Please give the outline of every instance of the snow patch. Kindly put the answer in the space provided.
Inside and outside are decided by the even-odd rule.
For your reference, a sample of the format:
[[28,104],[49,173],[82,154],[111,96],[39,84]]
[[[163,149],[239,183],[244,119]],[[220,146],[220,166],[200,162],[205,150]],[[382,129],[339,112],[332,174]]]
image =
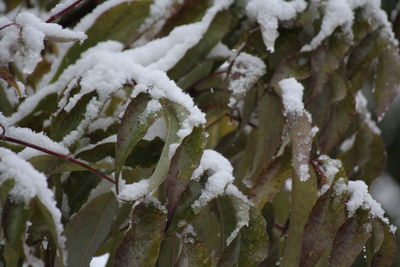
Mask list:
[[248,16],[257,20],[260,25],[262,33],[263,40],[269,52],[274,53],[274,48],[275,40],[279,37],[278,26],[278,21],[282,21],[289,20],[295,18],[297,14],[305,10],[307,3],[303,0],[295,0],[291,1],[279,0],[271,0],[267,1],[263,0],[249,0],[246,9]]

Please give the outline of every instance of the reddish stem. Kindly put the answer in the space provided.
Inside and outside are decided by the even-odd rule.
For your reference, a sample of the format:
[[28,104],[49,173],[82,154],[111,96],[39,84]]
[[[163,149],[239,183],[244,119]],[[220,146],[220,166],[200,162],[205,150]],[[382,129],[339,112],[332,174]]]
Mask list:
[[17,23],[13,22],[10,23],[5,25],[4,25],[0,27],[0,30],[2,30],[7,27],[14,25],[19,26]]
[[56,157],[59,158],[67,160],[77,165],[82,167],[95,174],[101,178],[105,179],[110,182],[114,184],[116,184],[116,183],[113,179],[101,172],[78,160],[74,158],[69,155],[58,153],[36,145],[17,139],[10,137],[6,136],[5,134],[5,130],[4,126],[0,124],[0,128],[4,131],[0,134],[0,139],[9,142],[18,144],[35,149],[36,150],[43,152]]
[[53,15],[45,21],[47,22],[45,23],[49,23],[52,22],[58,18],[62,15],[69,10],[73,8],[85,0],[76,0],[74,3],[57,13]]

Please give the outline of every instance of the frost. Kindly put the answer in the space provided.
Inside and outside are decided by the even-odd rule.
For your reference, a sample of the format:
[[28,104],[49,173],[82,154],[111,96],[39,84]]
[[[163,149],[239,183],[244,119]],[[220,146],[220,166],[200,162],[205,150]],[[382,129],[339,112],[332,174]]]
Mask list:
[[229,107],[234,106],[237,102],[237,100],[242,98],[246,93],[266,72],[266,65],[261,59],[257,57],[244,52],[242,52],[234,59],[232,67],[230,72],[228,76],[229,83],[228,87],[232,94],[229,101]]
[[309,51],[314,49],[319,46],[324,39],[333,33],[336,28],[340,26],[343,27],[346,32],[351,35],[351,28],[354,18],[354,10],[362,7],[366,17],[370,19],[375,20],[378,24],[383,26],[386,33],[391,41],[395,44],[397,44],[397,42],[392,31],[390,23],[386,14],[381,8],[380,10],[381,0],[329,0],[324,5],[324,15],[322,21],[320,32],[314,38],[311,43],[303,47],[301,51]]
[[147,179],[143,179],[138,182],[137,182],[130,184],[125,184],[123,180],[121,179],[119,180],[120,184],[119,186],[120,188],[120,193],[118,194],[118,198],[124,201],[127,201],[136,200],[143,197],[148,193],[150,192],[148,191],[149,185],[149,180]]
[[207,56],[207,58],[227,58],[231,57],[235,55],[235,53],[225,45],[223,43],[219,42],[209,53]]
[[342,164],[340,160],[331,159],[329,156],[325,155],[320,155],[318,159],[320,161],[323,163],[322,168],[323,173],[326,179],[326,183],[322,186],[318,193],[319,197],[320,196],[326,192],[331,186],[337,173],[339,172],[342,167]]
[[262,33],[263,40],[269,52],[274,53],[274,48],[275,40],[279,37],[278,28],[278,21],[290,20],[296,17],[297,13],[301,12],[306,8],[307,4],[304,0],[295,0],[291,1],[277,0],[264,1],[266,0],[250,0],[247,5],[246,9],[248,16],[253,18],[257,20],[260,25]]
[[340,146],[340,151],[342,152],[346,152],[350,150],[353,146],[356,138],[356,134],[353,134],[353,135],[343,141],[343,142]]
[[302,102],[304,88],[301,83],[297,82],[296,78],[288,78],[280,81],[279,84],[282,90],[282,99],[284,107],[284,115],[293,114],[299,116],[303,115],[305,111],[303,101]]
[[150,13],[148,17],[147,17],[140,27],[139,31],[142,32],[150,27],[155,23],[160,24],[164,24],[165,20],[172,15],[173,8],[175,3],[180,3],[184,0],[155,0],[151,6],[150,9]]
[[65,237],[62,235],[63,231],[63,226],[61,222],[61,212],[57,207],[53,192],[47,187],[47,179],[44,175],[33,168],[31,164],[22,159],[10,150],[4,148],[0,148],[0,184],[11,178],[15,183],[13,188],[10,192],[11,197],[16,200],[23,201],[27,206],[32,198],[36,197],[40,200],[50,213],[54,223],[57,235],[58,242],[61,248],[64,249]]
[[162,107],[161,103],[157,100],[151,99],[148,103],[145,110],[144,111],[139,117],[139,120],[141,124],[145,123],[148,117],[150,116],[154,116],[160,111]]
[[150,141],[157,137],[161,138],[162,140],[166,140],[167,130],[166,124],[164,118],[160,117],[162,118],[157,118],[153,124],[149,127],[146,134],[142,139]]
[[377,135],[379,135],[382,133],[376,124],[372,119],[371,113],[369,111],[367,105],[368,104],[367,99],[366,99],[361,91],[358,91],[355,98],[355,102],[356,110],[362,118],[364,122],[369,128],[371,131]]
[[36,66],[41,60],[41,52],[44,48],[44,40],[47,39],[60,42],[82,40],[88,37],[82,32],[73,31],[68,29],[63,29],[60,25],[52,23],[46,23],[32,13],[26,12],[21,12],[16,17],[14,21],[12,21],[4,17],[0,19],[0,27],[9,24],[11,26],[6,27],[0,31],[0,66],[3,66],[10,62],[14,62],[17,66],[24,74],[28,74],[32,73]]
[[301,181],[306,181],[308,180],[310,176],[309,172],[309,168],[308,164],[301,164],[299,170],[299,177]]

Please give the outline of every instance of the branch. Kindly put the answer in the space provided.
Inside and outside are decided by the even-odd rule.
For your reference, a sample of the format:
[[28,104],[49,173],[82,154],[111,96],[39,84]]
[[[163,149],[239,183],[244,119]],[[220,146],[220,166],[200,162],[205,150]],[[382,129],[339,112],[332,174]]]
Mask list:
[[59,12],[53,15],[45,21],[47,22],[45,23],[49,23],[54,21],[62,15],[69,10],[73,8],[85,0],[76,0],[74,3],[69,6],[65,8]]
[[63,154],[53,151],[47,149],[43,147],[35,145],[25,141],[13,138],[6,135],[5,134],[6,131],[4,126],[0,124],[0,129],[1,127],[2,132],[0,135],[0,139],[9,142],[22,145],[48,154],[58,158],[67,160],[75,164],[84,168],[102,178],[114,184],[116,184],[116,182],[112,178],[101,172],[91,167],[87,164],[74,158],[69,155]]

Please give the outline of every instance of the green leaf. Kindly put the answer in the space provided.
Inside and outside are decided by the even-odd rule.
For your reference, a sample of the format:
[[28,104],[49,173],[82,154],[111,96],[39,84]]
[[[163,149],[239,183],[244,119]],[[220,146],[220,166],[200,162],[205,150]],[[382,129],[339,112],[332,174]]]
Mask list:
[[77,171],[71,173],[69,177],[62,183],[62,192],[66,195],[68,203],[69,209],[69,214],[70,216],[79,210],[87,201],[91,191],[101,182],[101,178],[94,174],[90,172],[86,171]]
[[375,100],[375,112],[379,120],[381,120],[400,89],[400,58],[399,54],[398,47],[390,43],[388,47],[379,58],[376,76],[374,96]]
[[164,108],[164,117],[166,121],[167,127],[167,135],[164,147],[161,154],[160,159],[157,165],[155,170],[150,178],[149,185],[149,190],[150,192],[158,188],[165,180],[168,173],[170,167],[171,161],[170,149],[172,144],[176,144],[179,140],[177,133],[179,129],[179,123],[177,118],[176,113],[171,106],[171,104],[167,104]]
[[350,47],[351,41],[348,34],[340,32],[336,32],[324,41],[316,50],[312,52],[311,59],[312,72],[311,79],[312,79],[311,86],[311,98],[314,98],[316,94],[323,90],[323,86],[327,83],[332,72],[339,68],[339,66],[343,60],[345,55]]
[[386,155],[385,146],[382,140],[382,138],[371,130],[367,124],[363,124],[356,136],[353,146],[347,151],[339,154],[339,158],[342,162],[347,174],[348,174],[349,178],[353,178],[358,177],[362,179],[369,185],[373,180],[381,175],[386,165]]
[[300,261],[305,226],[307,222],[317,198],[317,185],[316,176],[313,170],[310,167],[310,176],[308,180],[303,182],[297,176],[292,179],[293,186],[291,196],[291,206],[290,221],[288,235],[285,241],[285,246],[284,248],[281,266],[285,267],[294,266],[298,266]]
[[114,266],[139,266],[137,267],[154,266],[157,260],[161,243],[164,237],[164,230],[166,223],[166,214],[157,207],[152,204],[141,203],[133,209],[130,229],[126,233],[116,253],[114,261]]
[[278,157],[273,160],[270,164],[266,164],[262,169],[260,175],[251,189],[252,200],[257,208],[261,210],[267,202],[271,201],[280,191],[283,185],[286,180],[294,175],[293,169],[291,165],[291,153],[287,148],[284,153]]
[[256,182],[264,168],[270,164],[272,159],[277,153],[282,142],[283,128],[285,123],[285,119],[281,111],[281,106],[279,97],[273,93],[265,92],[264,96],[259,101],[258,106],[259,112],[258,116],[259,120],[257,135],[255,139],[258,142],[250,141],[256,143],[257,143],[254,161],[252,162],[253,166],[250,180]]
[[56,224],[62,222],[55,222],[53,216],[47,208],[44,203],[43,204],[37,196],[31,200],[30,209],[33,213],[31,218],[32,224],[32,228],[39,220],[40,228],[41,232],[48,233],[48,238],[53,241],[57,249],[58,253],[58,259],[64,259],[68,256],[64,254],[63,248],[63,244],[59,239],[59,235]]
[[217,266],[216,261],[209,251],[201,241],[197,239],[197,234],[189,230],[183,232],[182,251],[178,262],[178,266],[208,267],[212,267]]
[[75,43],[68,51],[64,57],[53,79],[54,82],[66,67],[76,62],[82,53],[91,47],[102,41],[113,40],[121,42],[127,45],[129,44],[140,36],[139,28],[149,14],[150,6],[153,1],[145,0],[137,0],[132,2],[128,1],[118,4],[98,15],[94,22],[86,32],[88,38],[82,43]]
[[85,118],[87,111],[88,105],[91,100],[96,98],[96,92],[92,92],[84,95],[79,99],[72,109],[68,112],[63,109],[53,118],[51,123],[49,137],[56,141],[62,141],[64,137],[73,131],[76,130],[81,123]]
[[201,20],[209,5],[210,0],[185,0],[181,5],[177,7],[173,15],[169,17],[163,26],[162,30],[159,33],[160,36],[165,36],[169,34],[174,28],[178,26],[187,24],[197,22]]
[[[15,202],[9,198],[8,198],[3,207],[2,214],[2,226],[4,235],[8,249],[19,255],[19,257],[23,257],[24,255],[23,245],[26,228],[26,223],[29,217],[29,212],[25,207],[25,203],[21,202]],[[8,261],[6,256],[6,262]]]
[[345,204],[347,196],[347,194],[343,194],[339,196],[335,196],[335,192],[331,189],[330,189],[318,199],[310,215],[304,230],[303,242],[300,262],[300,266],[314,266],[319,261],[323,254],[330,253],[336,233],[340,226],[345,222],[346,218]]
[[165,191],[167,201],[168,219],[170,220],[174,212],[183,193],[186,189],[190,181],[193,172],[199,163],[205,147],[206,139],[203,127],[195,127],[191,134],[185,138],[172,159],[169,172],[165,181],[164,189]]
[[[113,193],[109,192],[101,195],[88,202],[65,226],[65,235],[67,239],[66,246],[68,257],[67,266],[88,266],[90,261],[95,254],[97,250],[108,235],[113,218],[118,208],[118,204]],[[58,261],[58,267],[60,264]]]
[[146,94],[141,93],[136,97],[129,103],[121,120],[121,124],[118,131],[117,136],[117,141],[115,149],[115,176],[117,181],[122,170],[122,166],[123,166],[127,158],[134,148],[143,137],[146,133],[148,129],[154,121],[158,113],[153,113],[149,114],[144,118],[142,118],[143,114],[144,113],[151,98]]
[[[341,75],[333,74],[329,83],[330,88],[332,92],[330,96],[333,101],[330,111],[329,108],[318,106],[323,109],[323,108],[331,114],[325,118],[326,122],[323,127],[320,128],[319,141],[320,154],[328,154],[338,147],[343,140],[346,133],[349,127],[355,118],[356,113],[355,108],[355,101],[349,82],[343,77]],[[338,101],[334,101],[334,96],[342,93],[339,91],[345,91],[345,97]],[[326,114],[323,110],[319,109],[318,111],[317,108],[313,114],[313,122],[314,120],[314,113]],[[319,103],[326,103],[326,101],[322,101]]]
[[289,56],[278,65],[273,74],[270,81],[270,84],[279,95],[281,95],[280,92],[279,82],[283,79],[292,77],[298,80],[302,80],[307,78],[311,75],[311,71],[310,56],[309,52],[302,52],[300,53],[296,53]]
[[240,237],[241,241],[240,246],[240,251],[239,262],[238,266],[257,266],[267,257],[268,251],[268,236],[266,232],[266,223],[264,218],[259,210],[251,206],[250,211],[250,217],[249,226],[244,226],[241,231]]
[[363,71],[364,67],[371,64],[372,60],[379,56],[384,50],[388,44],[388,40],[386,36],[381,29],[377,29],[371,33],[366,36],[360,44],[351,51],[348,61],[347,70],[347,77],[351,80],[358,72]]

